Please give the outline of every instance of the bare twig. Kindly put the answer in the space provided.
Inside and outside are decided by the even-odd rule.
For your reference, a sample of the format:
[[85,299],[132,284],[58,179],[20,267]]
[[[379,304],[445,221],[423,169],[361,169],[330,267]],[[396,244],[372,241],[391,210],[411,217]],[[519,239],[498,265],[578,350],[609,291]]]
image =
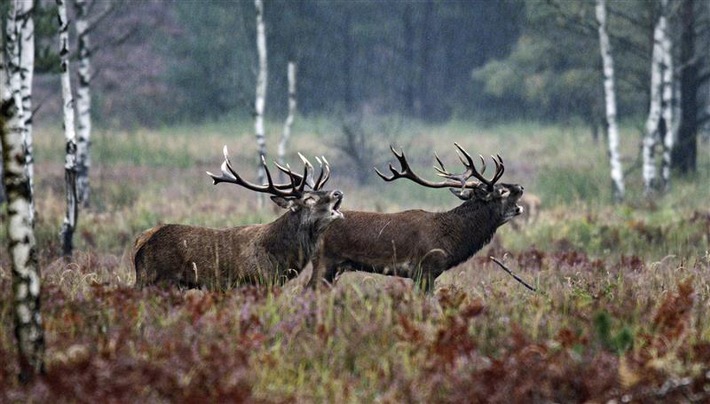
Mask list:
[[492,256],[488,257],[495,262],[497,264],[505,271],[510,275],[516,280],[525,286],[525,287],[534,292],[536,291],[536,289],[528,284],[519,277],[516,275],[509,269],[499,260],[496,258]]

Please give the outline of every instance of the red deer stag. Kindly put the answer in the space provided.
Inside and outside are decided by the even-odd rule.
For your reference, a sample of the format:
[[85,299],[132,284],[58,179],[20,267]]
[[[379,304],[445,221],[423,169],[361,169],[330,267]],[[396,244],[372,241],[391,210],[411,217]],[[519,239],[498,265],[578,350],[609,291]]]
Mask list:
[[[292,172],[290,168],[275,165],[289,176],[290,184],[275,184],[263,158],[262,164],[267,176],[267,185],[258,185],[245,180],[232,168],[225,145],[220,177],[208,172],[215,184],[222,182],[235,184],[256,192],[271,194],[271,198],[277,205],[289,211],[270,223],[240,226],[226,229],[216,229],[175,224],[160,225],[147,230],[136,239],[133,260],[136,272],[136,285],[140,287],[154,284],[187,288],[206,288],[214,290],[222,290],[246,283],[252,284],[267,281],[279,282],[294,277],[310,262],[326,228],[334,221],[344,217],[339,210],[343,195],[339,190],[326,191],[321,189],[331,176],[328,161],[317,159],[320,164],[320,173],[315,182],[309,174],[312,165],[301,155],[305,166],[303,175]],[[313,190],[305,190],[306,184]]]
[[432,182],[422,178],[410,168],[403,151],[399,153],[391,147],[402,168],[398,170],[389,164],[392,175],[388,177],[376,170],[378,175],[387,182],[403,177],[428,188],[449,188],[453,194],[465,202],[450,211],[437,213],[420,210],[410,210],[397,213],[383,213],[352,211],[345,211],[346,221],[335,223],[326,231],[321,252],[314,260],[314,273],[309,283],[312,288],[322,279],[332,283],[339,269],[364,271],[412,278],[427,292],[432,292],[434,280],[446,270],[468,259],[490,241],[498,227],[522,213],[522,208],[516,204],[523,193],[523,187],[516,184],[496,184],[505,171],[502,157],[492,158],[497,169],[490,181],[481,175],[485,170],[485,162],[481,156],[483,167],[480,174],[471,157],[462,147],[454,143],[466,170],[461,174],[452,174],[446,170],[440,159],[436,156],[439,167],[435,167],[444,181]]

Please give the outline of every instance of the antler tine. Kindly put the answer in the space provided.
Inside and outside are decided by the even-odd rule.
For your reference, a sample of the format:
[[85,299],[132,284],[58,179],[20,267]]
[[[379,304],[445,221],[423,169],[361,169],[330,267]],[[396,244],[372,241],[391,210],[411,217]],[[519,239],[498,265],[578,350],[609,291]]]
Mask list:
[[303,180],[299,187],[302,192],[305,188],[306,183],[313,189],[313,181],[311,177],[308,173],[309,169],[314,170],[313,166],[308,159],[299,152],[298,151],[298,155],[304,164],[304,171]]
[[318,178],[313,186],[313,190],[320,190],[328,180],[330,177],[330,168],[329,164],[326,159],[321,155],[322,159],[316,156],[316,160],[317,160],[320,166],[320,173]]
[[434,154],[436,162],[438,163],[439,167],[435,165],[432,167],[437,171],[437,175],[444,177],[451,174],[446,170],[444,165],[443,163],[436,152]]
[[495,184],[502,176],[505,170],[504,163],[502,157],[498,154],[496,155],[497,159],[496,161],[496,158],[492,156],[492,158],[496,166],[496,174],[495,172],[493,179],[492,177],[491,183]]

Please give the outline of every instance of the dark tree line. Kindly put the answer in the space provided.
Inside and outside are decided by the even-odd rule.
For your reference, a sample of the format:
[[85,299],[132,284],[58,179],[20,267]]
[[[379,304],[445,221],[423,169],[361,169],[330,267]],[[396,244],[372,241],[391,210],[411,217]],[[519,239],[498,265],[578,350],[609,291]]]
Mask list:
[[[399,113],[431,120],[443,120],[455,113],[468,113],[477,106],[471,102],[478,90],[471,82],[471,70],[494,58],[505,56],[517,38],[521,13],[517,1],[481,1],[353,2],[304,0],[291,2],[265,1],[265,18],[269,51],[269,111],[283,115],[287,107],[284,96],[287,92],[286,67],[291,59],[299,66],[299,109],[301,113],[351,112],[364,107],[373,108],[382,113]],[[162,48],[164,60],[175,60],[167,75],[170,88],[179,92],[180,110],[191,118],[229,113],[248,107],[254,83],[256,58],[254,48],[253,1],[213,2],[208,8],[202,2],[179,2],[174,4],[172,22],[180,32]]]

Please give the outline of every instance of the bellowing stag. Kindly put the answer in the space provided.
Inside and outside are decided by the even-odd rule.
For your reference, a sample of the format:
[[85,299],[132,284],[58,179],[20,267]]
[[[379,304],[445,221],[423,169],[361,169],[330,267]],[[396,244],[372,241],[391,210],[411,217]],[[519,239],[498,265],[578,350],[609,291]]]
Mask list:
[[260,185],[245,181],[233,168],[224,146],[224,159],[219,176],[208,172],[215,184],[222,182],[235,184],[256,192],[271,194],[272,201],[288,211],[271,223],[248,225],[222,229],[216,229],[176,224],[169,224],[153,227],[140,235],[135,242],[133,260],[136,272],[136,285],[140,287],[154,284],[187,288],[207,288],[213,290],[223,290],[242,284],[252,284],[262,282],[280,282],[295,276],[310,262],[326,228],[333,222],[344,217],[339,210],[343,195],[339,190],[321,190],[331,175],[328,161],[319,159],[320,173],[315,182],[309,173],[310,163],[302,156],[305,168],[303,175],[292,172],[290,168],[275,165],[288,176],[291,182],[283,184],[275,184],[263,158],[262,164],[267,176],[268,184]]
[[[314,273],[308,286],[313,287],[322,279],[332,283],[339,270],[356,270],[412,278],[427,292],[431,292],[435,279],[446,270],[470,258],[491,240],[498,227],[522,213],[522,208],[516,204],[523,193],[523,187],[516,184],[497,183],[504,173],[504,165],[501,157],[493,158],[497,170],[489,181],[477,170],[471,157],[462,147],[455,143],[459,157],[466,170],[461,174],[453,174],[447,171],[440,159],[436,156],[439,167],[435,167],[443,181],[432,182],[422,178],[410,168],[403,151],[399,153],[390,147],[402,167],[398,171],[390,164],[391,176],[387,176],[376,170],[378,175],[387,182],[403,177],[428,188],[449,188],[453,194],[464,201],[461,205],[447,212],[430,212],[422,210],[409,210],[397,213],[383,213],[352,211],[345,211],[346,221],[335,223],[326,231],[320,255],[314,259]],[[485,172],[485,162],[481,156],[483,167],[481,171]]]

